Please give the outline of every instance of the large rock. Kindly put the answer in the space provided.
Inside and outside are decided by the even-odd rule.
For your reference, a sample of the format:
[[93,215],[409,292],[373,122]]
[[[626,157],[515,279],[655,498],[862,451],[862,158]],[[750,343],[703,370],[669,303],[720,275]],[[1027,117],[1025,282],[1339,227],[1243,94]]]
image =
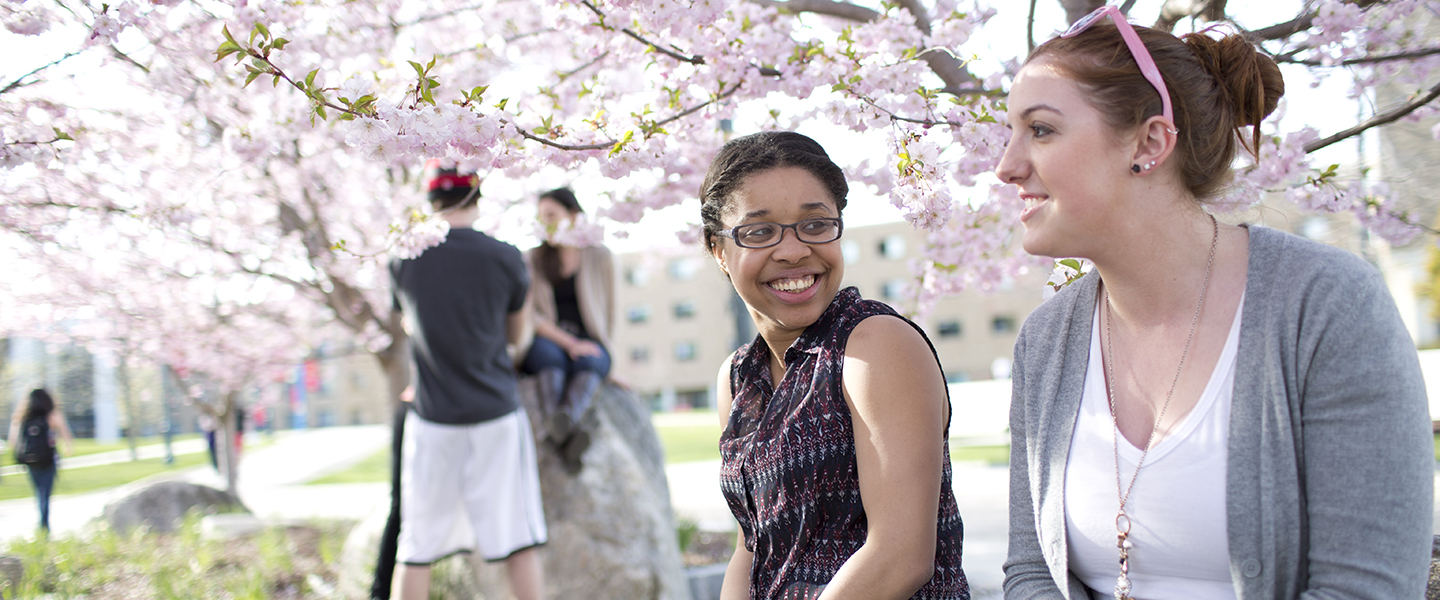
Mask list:
[[1432,558],[1425,598],[1427,600],[1440,600],[1440,535],[1436,535],[1432,541]]
[[[613,385],[605,385],[595,400],[595,424],[591,446],[583,458],[585,467],[578,475],[568,475],[554,447],[537,439],[538,459],[549,541],[540,551],[544,562],[547,597],[556,599],[627,600],[691,600],[689,586],[683,570],[664,468],[663,452],[646,408],[635,395]],[[432,580],[433,592],[447,598],[507,598],[503,564],[490,564],[474,556],[462,555],[437,563]],[[341,559],[340,591],[348,598],[362,598],[368,591],[388,507],[382,506],[350,532]],[[519,389],[535,431],[541,431],[533,380],[523,379]]]
[[125,532],[135,527],[143,525],[156,532],[168,532],[176,530],[183,521],[187,512],[193,509],[207,515],[248,511],[236,497],[224,491],[202,485],[180,481],[160,481],[140,488],[118,499],[106,504],[102,517],[114,531]]

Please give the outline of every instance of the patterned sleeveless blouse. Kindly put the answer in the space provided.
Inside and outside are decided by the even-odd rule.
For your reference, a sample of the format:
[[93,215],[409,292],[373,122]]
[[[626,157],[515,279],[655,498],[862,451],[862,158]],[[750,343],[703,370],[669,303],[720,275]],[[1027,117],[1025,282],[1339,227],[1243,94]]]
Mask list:
[[[843,564],[865,543],[868,522],[860,495],[851,414],[842,392],[842,369],[846,341],[858,322],[875,315],[900,316],[886,304],[862,299],[854,287],[841,290],[817,322],[808,327],[786,352],[787,371],[777,387],[771,382],[769,349],[760,337],[738,350],[731,367],[732,411],[720,441],[722,491],[745,536],[746,548],[755,554],[750,579],[750,597],[777,600],[816,599]],[[923,600],[965,600],[971,596],[961,565],[963,526],[953,493],[947,440],[944,451],[933,578],[912,597]]]

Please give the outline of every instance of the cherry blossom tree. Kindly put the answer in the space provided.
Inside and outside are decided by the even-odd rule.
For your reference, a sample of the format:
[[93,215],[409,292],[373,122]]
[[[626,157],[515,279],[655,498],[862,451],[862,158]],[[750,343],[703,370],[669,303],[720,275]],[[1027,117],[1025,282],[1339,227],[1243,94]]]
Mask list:
[[[396,396],[405,383],[405,333],[389,299],[385,262],[413,255],[444,238],[444,224],[429,214],[416,180],[424,162],[435,158],[479,171],[486,182],[486,227],[521,227],[526,220],[509,207],[545,182],[588,176],[614,180],[594,219],[561,234],[580,241],[625,234],[648,215],[692,201],[709,160],[735,122],[742,129],[834,126],[876,141],[869,159],[846,166],[856,186],[888,198],[912,224],[929,232],[926,258],[914,267],[921,308],[944,295],[987,288],[1036,263],[1012,245],[1018,198],[989,178],[1007,137],[1002,97],[1021,57],[976,58],[997,9],[971,0],[844,2],[833,0],[523,0],[328,2],[129,0],[116,4],[4,0],[0,17],[13,39],[34,40],[53,54],[0,80],[0,230],[50,288],[41,297],[11,293],[5,304],[82,309],[126,332],[93,338],[134,340],[145,356],[182,365],[231,392],[306,353],[321,333],[353,340],[379,358]],[[1384,238],[1403,243],[1421,229],[1380,186],[1359,186],[1312,158],[1315,151],[1375,127],[1434,114],[1440,87],[1440,47],[1420,29],[1435,16],[1436,0],[1328,0],[1304,3],[1292,20],[1246,29],[1242,9],[1220,0],[1167,0],[1160,8],[1159,28],[1200,28],[1218,22],[1251,36],[1279,61],[1351,78],[1358,97],[1383,80],[1415,90],[1405,101],[1334,132],[1269,130],[1264,153],[1248,164],[1222,206],[1248,208],[1266,191],[1282,191],[1305,210],[1351,213]],[[27,308],[0,312],[0,328],[60,316]],[[999,33],[1038,40],[1034,0],[1002,10],[1031,10],[1028,30]],[[1070,21],[1099,5],[1095,0],[1058,0]],[[694,225],[678,233],[694,241]]]

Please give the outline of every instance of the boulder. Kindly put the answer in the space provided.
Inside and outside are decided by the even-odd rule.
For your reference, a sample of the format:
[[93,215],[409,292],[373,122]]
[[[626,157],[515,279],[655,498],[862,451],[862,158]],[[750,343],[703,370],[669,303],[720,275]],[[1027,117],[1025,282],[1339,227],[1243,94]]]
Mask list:
[[102,518],[116,532],[126,532],[135,527],[143,525],[156,532],[168,532],[176,530],[183,521],[187,513],[193,509],[207,515],[223,513],[248,512],[238,498],[224,491],[198,484],[174,480],[152,483],[139,488],[120,498],[105,504]]
[[1432,541],[1432,557],[1425,599],[1428,600],[1440,600],[1440,535],[1436,535]]
[[[537,438],[537,452],[549,542],[540,549],[545,571],[547,598],[585,598],[593,600],[691,600],[689,585],[683,569],[673,518],[662,450],[648,411],[635,394],[607,383],[596,396],[592,445],[583,457],[584,467],[577,475],[567,473],[555,447]],[[499,599],[508,597],[503,564],[492,564],[465,554],[435,564],[431,592],[442,597]],[[382,506],[352,530],[341,556],[340,593],[346,597],[361,598],[368,592],[388,506]],[[541,431],[533,379],[521,379],[520,392],[535,431]]]

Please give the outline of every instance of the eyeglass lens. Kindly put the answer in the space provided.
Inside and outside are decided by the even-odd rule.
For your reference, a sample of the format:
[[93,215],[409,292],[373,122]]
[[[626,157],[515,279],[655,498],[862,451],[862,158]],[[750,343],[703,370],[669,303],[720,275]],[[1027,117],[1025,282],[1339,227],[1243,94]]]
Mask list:
[[840,232],[840,225],[837,219],[817,218],[786,225],[774,223],[755,223],[743,225],[734,228],[734,238],[739,245],[752,248],[769,246],[778,243],[785,229],[794,229],[797,237],[800,241],[813,244],[826,243],[838,239]]

